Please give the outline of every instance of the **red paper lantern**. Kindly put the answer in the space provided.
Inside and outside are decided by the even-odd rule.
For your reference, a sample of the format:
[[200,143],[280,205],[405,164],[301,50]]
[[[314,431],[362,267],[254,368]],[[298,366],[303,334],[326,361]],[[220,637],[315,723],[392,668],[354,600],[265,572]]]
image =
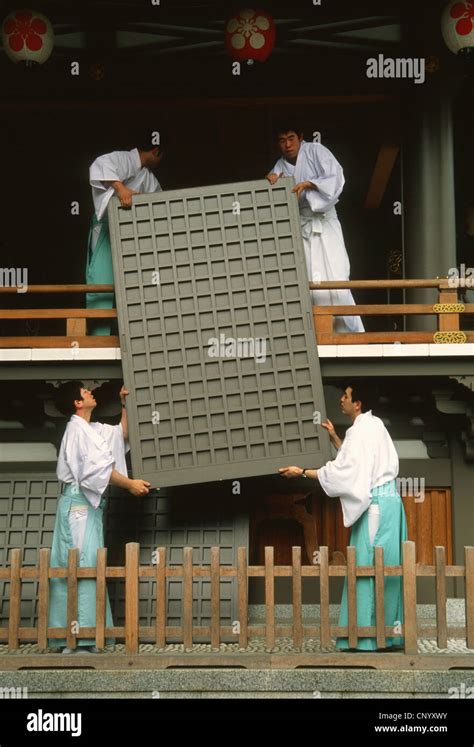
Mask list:
[[42,64],[49,58],[53,49],[54,33],[50,21],[41,13],[29,9],[12,11],[2,22],[2,38],[3,48],[7,56],[14,62],[21,62]]
[[455,0],[446,6],[443,13],[441,22],[443,38],[446,44],[451,51],[456,54],[466,49],[474,47],[474,2],[470,0],[465,0],[462,2]]
[[227,50],[233,59],[240,61],[246,61],[255,60],[263,62],[267,59],[274,47],[276,35],[276,28],[273,19],[267,12],[257,9],[246,9],[240,11],[226,23],[225,42]]

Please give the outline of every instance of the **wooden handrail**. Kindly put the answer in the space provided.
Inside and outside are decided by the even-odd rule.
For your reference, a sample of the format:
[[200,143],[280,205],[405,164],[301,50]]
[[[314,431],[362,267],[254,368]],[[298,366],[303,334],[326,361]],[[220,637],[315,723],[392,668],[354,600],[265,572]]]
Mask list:
[[[310,282],[309,287],[314,290],[331,289],[392,289],[433,288],[445,289],[451,288],[448,277],[437,279],[426,279],[366,280]],[[77,293],[114,292],[114,286],[110,284],[93,285],[81,284],[52,284],[42,285],[28,285],[27,293]],[[19,293],[16,287],[0,287],[0,293]]]
[[[443,314],[443,309],[434,309],[434,304],[371,304],[364,305],[333,306],[313,306],[313,315],[318,316],[356,316],[360,315],[367,316],[392,315],[428,315]],[[74,308],[46,309],[28,309],[0,309],[0,319],[59,319],[74,318],[78,319],[117,318],[117,312],[116,308],[100,309]],[[463,304],[464,313],[474,313],[474,304]]]
[[98,318],[105,319],[117,318],[117,311],[115,308],[99,309],[74,308],[46,309],[30,309],[0,309],[0,319],[84,319],[89,318],[96,319]]
[[[367,316],[392,315],[428,315],[441,314],[446,313],[441,309],[434,310],[435,304],[389,304],[385,305],[381,304],[366,305],[358,304],[359,305],[335,306],[313,306],[313,315],[324,316],[356,316],[360,315]],[[463,304],[464,309],[464,313],[474,313],[474,304]]]
[[[54,293],[79,293],[114,292],[114,286],[110,284],[99,284],[95,285],[79,284],[57,284],[53,285],[28,285],[27,289],[27,293],[43,293],[47,294]],[[0,293],[18,293],[17,287],[4,287],[0,286]]]
[[448,277],[440,279],[412,279],[390,280],[364,280],[342,281],[332,281],[310,282],[309,286],[311,290],[332,289],[400,289],[423,288],[451,289]]

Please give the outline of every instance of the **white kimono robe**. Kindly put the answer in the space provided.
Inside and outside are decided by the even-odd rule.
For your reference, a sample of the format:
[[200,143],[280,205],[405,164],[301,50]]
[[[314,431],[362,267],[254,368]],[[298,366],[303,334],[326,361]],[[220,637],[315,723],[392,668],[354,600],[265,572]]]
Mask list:
[[[98,423],[89,423],[82,417],[73,415],[70,419],[63,437],[58,458],[57,477],[63,484],[58,504],[51,551],[51,567],[67,567],[69,549],[75,547],[79,549],[79,565],[83,567],[96,567],[97,550],[104,546],[103,521],[103,504],[102,495],[108,485],[113,468],[126,476],[125,445],[122,427]],[[96,626],[96,581],[92,579],[81,579],[78,583],[77,618],[80,628]],[[65,578],[53,578],[50,582],[49,627],[57,629],[67,627],[67,583]],[[109,597],[106,592],[106,628],[114,627]],[[50,644],[54,649],[66,646],[65,639],[51,639]],[[79,638],[76,644],[81,647],[95,644],[94,639]],[[107,638],[107,643],[113,643],[113,639]]]
[[[372,500],[371,491],[375,488],[395,480],[398,474],[399,466],[398,456],[391,438],[381,419],[368,412],[359,415],[347,432],[336,458],[317,470],[319,482],[328,496],[340,498],[343,514],[344,526],[351,526],[368,510]],[[373,517],[369,516],[369,520],[374,519],[375,526],[379,506],[372,506]]]
[[148,193],[161,191],[161,186],[152,172],[147,167],[142,167],[138,150],[136,148],[129,151],[115,151],[98,157],[90,167],[90,182],[97,221],[102,219],[114,190],[112,186],[106,187],[102,182],[120,181],[129,188],[142,193]]
[[[58,457],[57,476],[60,481],[71,485],[84,495],[95,510],[99,505],[103,494],[109,483],[113,468],[126,477],[127,471],[125,455],[129,448],[128,442],[125,442],[121,425],[113,426],[101,423],[88,423],[83,417],[72,415],[64,433]],[[69,512],[69,522],[75,546],[82,548],[88,515],[88,509],[86,505],[82,507],[74,506]]]
[[[138,192],[149,193],[161,190],[161,186],[152,172],[147,167],[142,167],[138,150],[136,148],[130,151],[116,151],[98,157],[90,166],[90,181],[95,212],[92,218],[87,247],[86,274],[86,284],[113,284],[114,280],[110,238],[106,208],[114,192],[113,186],[108,186],[103,182],[120,181],[126,186]],[[93,309],[113,307],[113,293],[86,293],[86,307]],[[111,334],[111,322],[96,320],[89,324],[90,334],[107,336]]]
[[[302,141],[295,166],[282,157],[277,161],[273,169],[274,173],[292,176],[297,184],[304,181],[311,181],[318,189],[305,189],[299,200],[300,215],[307,268],[309,280],[317,282],[328,280],[349,280],[350,272],[350,265],[339,220],[335,208],[345,183],[342,167],[328,149],[321,144]],[[354,300],[349,290],[332,290],[328,291],[312,291],[313,304],[324,305],[354,305]],[[360,318],[356,316],[335,317],[334,330],[340,332],[363,332],[364,328]]]

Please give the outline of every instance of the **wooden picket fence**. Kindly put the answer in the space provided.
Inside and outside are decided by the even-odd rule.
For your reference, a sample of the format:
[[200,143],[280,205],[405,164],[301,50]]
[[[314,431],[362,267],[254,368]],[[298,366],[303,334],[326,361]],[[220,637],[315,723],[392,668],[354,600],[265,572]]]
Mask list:
[[[265,566],[249,566],[246,547],[239,547],[236,566],[220,565],[220,547],[211,547],[209,566],[194,566],[192,547],[184,548],[183,565],[166,565],[166,548],[156,548],[156,563],[145,566],[139,564],[140,548],[138,543],[127,543],[125,567],[107,567],[107,548],[99,549],[97,556],[97,567],[78,567],[78,549],[70,549],[67,568],[50,568],[50,549],[40,549],[38,567],[22,566],[21,549],[11,550],[9,567],[0,568],[0,579],[10,583],[8,627],[0,628],[0,643],[8,643],[9,652],[18,651],[21,643],[36,643],[41,651],[47,649],[49,639],[66,638],[68,647],[75,648],[78,638],[95,638],[97,648],[103,648],[108,636],[125,641],[125,656],[138,654],[140,641],[153,642],[162,650],[170,639],[182,641],[185,651],[190,651],[196,642],[209,641],[212,649],[218,650],[222,640],[232,638],[241,649],[224,660],[247,666],[262,665],[263,658],[246,651],[250,640],[263,637],[266,651],[270,654],[280,636],[291,638],[295,654],[278,657],[279,666],[296,666],[330,658],[330,653],[322,653],[317,657],[303,653],[306,638],[319,638],[322,649],[329,647],[336,636],[348,637],[350,647],[356,647],[357,637],[376,637],[377,647],[383,649],[389,636],[404,635],[404,655],[398,654],[397,661],[410,655],[412,667],[427,654],[418,656],[418,633],[416,582],[418,577],[433,577],[435,581],[436,605],[436,625],[423,627],[423,637],[435,637],[439,648],[447,649],[448,637],[461,638],[469,649],[474,649],[474,547],[465,547],[465,562],[464,566],[446,565],[445,547],[435,547],[435,565],[415,564],[415,542],[403,542],[402,566],[384,566],[383,548],[375,548],[375,566],[356,566],[355,547],[347,547],[347,565],[329,565],[328,547],[320,547],[317,565],[301,565],[301,547],[292,547],[292,566],[275,566],[273,547],[265,547]],[[401,575],[403,581],[404,623],[397,632],[384,624],[384,578]],[[376,609],[376,625],[371,627],[358,627],[356,620],[356,578],[373,577],[375,581]],[[76,630],[73,624],[77,619],[78,584],[81,579],[96,579],[96,626]],[[125,626],[105,628],[106,581],[125,579]],[[67,582],[67,628],[48,628],[49,581],[53,578],[65,578]],[[329,608],[330,577],[348,578],[348,627],[330,625]],[[465,590],[465,625],[447,627],[447,578],[464,578]],[[210,578],[210,626],[193,625],[193,579]],[[220,582],[226,578],[235,578],[237,586],[238,627],[221,625]],[[21,585],[25,580],[38,582],[38,607],[37,626],[32,628],[20,627]],[[318,624],[303,624],[302,583],[303,578],[319,579],[320,599],[320,619]],[[156,621],[154,626],[139,626],[139,582],[144,579],[156,580]],[[278,624],[275,620],[275,578],[292,578],[292,624]],[[248,584],[250,578],[264,578],[266,624],[249,625]],[[182,579],[182,626],[167,626],[167,579]],[[43,667],[53,657],[43,656],[0,657],[0,670],[6,661],[9,668],[14,668],[13,659]],[[474,656],[468,653],[449,657],[458,666],[474,667]],[[198,660],[203,665],[216,664],[216,652],[211,652]],[[347,654],[345,661],[355,665],[358,655]],[[115,654],[105,654],[93,660],[113,658]],[[344,662],[340,656],[333,657],[340,666]],[[374,657],[373,653],[365,652],[365,657]],[[69,659],[55,656],[55,661]]]

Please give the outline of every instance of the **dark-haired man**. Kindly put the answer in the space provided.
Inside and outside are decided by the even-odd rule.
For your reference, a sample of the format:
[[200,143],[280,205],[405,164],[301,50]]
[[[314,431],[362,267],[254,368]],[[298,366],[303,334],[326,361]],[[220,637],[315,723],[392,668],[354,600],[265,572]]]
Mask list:
[[[281,157],[267,176],[268,180],[273,186],[281,176],[293,176],[296,184],[292,191],[296,193],[298,200],[305,256],[309,280],[315,282],[335,280],[350,280],[350,264],[344,241],[342,230],[335,208],[345,182],[342,168],[332,153],[324,146],[317,142],[306,142],[300,129],[292,125],[285,125],[277,129],[278,145],[281,153]],[[320,290],[311,292],[313,303],[319,305],[354,305],[354,300],[349,290]],[[359,316],[335,317],[334,330],[340,332],[364,332],[364,327]]]
[[[90,182],[94,206],[94,212],[88,237],[86,271],[86,284],[114,284],[112,258],[107,213],[107,205],[115,192],[123,208],[131,208],[133,194],[160,192],[161,187],[153,172],[161,161],[161,154],[158,146],[152,145],[150,132],[150,140],[144,142],[130,151],[116,151],[97,157],[90,167]],[[87,293],[86,298],[86,308],[113,308],[113,293]],[[110,321],[93,321],[90,327],[92,335],[110,335]]]
[[[96,404],[95,396],[80,381],[71,381],[60,386],[56,398],[56,406],[62,414],[71,416],[63,436],[58,457],[57,472],[58,479],[62,484],[61,494],[59,498],[51,552],[51,567],[67,567],[69,548],[80,548],[80,566],[96,567],[97,550],[104,546],[103,529],[103,510],[105,501],[102,496],[109,483],[129,491],[134,496],[143,496],[149,492],[150,484],[140,479],[128,479],[125,457],[128,446],[128,426],[125,399],[129,391],[121,387],[122,416],[120,424],[115,426],[91,421],[91,416]],[[96,582],[92,579],[81,579],[78,585],[78,623],[80,627],[94,627],[96,619]],[[50,593],[49,627],[66,627],[67,613],[67,583],[65,578],[51,579]],[[96,651],[93,639],[77,639],[78,650]],[[66,639],[50,639],[50,647],[63,647],[63,653],[74,653],[66,647]],[[108,595],[106,599],[106,626],[111,627],[113,623]]]
[[[372,395],[367,385],[353,385],[345,387],[341,400],[341,411],[351,419],[352,425],[347,431],[343,441],[337,436],[333,424],[328,420],[323,424],[338,452],[336,459],[317,469],[303,469],[294,465],[278,470],[282,475],[289,478],[300,476],[317,479],[328,496],[340,498],[345,526],[352,526],[350,544],[356,547],[356,565],[368,566],[374,564],[374,546],[383,546],[385,566],[401,565],[402,542],[408,538],[404,507],[396,486],[399,465],[398,456],[391,438],[381,419],[373,415],[369,408]],[[385,623],[397,632],[398,625],[403,621],[402,582],[400,577],[386,577],[385,582]],[[375,600],[374,579],[367,577],[357,579],[357,626],[375,626]],[[339,626],[348,626],[347,577],[344,583]],[[358,638],[357,649],[374,651],[377,647],[375,638]],[[387,648],[401,645],[403,639],[396,635],[386,638]],[[338,638],[337,647],[344,650],[349,647],[348,638]]]

